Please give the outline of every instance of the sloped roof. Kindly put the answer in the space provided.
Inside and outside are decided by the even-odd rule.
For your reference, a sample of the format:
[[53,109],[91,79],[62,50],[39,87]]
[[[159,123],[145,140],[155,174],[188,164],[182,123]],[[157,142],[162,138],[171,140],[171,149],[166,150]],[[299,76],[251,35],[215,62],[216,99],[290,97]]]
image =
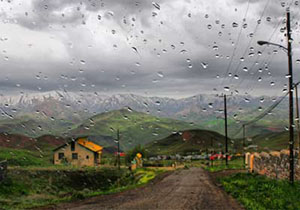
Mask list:
[[102,146],[101,148],[101,146],[94,143],[90,141],[89,142],[87,138],[79,138],[77,141],[77,143],[92,151],[97,152],[101,152],[103,148]]
[[[87,139],[87,137],[80,137],[82,138],[77,138],[76,141],[79,145],[93,152],[102,152],[103,148],[103,147],[92,142]],[[53,150],[54,152],[70,144],[72,144],[70,143],[74,141],[70,141],[58,147]]]

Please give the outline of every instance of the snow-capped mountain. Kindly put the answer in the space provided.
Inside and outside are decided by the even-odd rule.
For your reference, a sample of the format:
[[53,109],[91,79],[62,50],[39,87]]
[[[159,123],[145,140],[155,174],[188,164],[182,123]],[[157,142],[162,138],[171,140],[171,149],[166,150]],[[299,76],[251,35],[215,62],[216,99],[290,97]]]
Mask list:
[[[223,98],[213,95],[198,95],[181,99],[175,99],[164,97],[148,97],[131,94],[118,94],[110,96],[104,95],[100,95],[97,93],[74,93],[63,91],[57,91],[40,94],[29,94],[17,96],[0,96],[0,106],[1,110],[10,113],[42,111],[46,112],[53,113],[53,109],[61,109],[60,114],[63,112],[78,112],[83,111],[91,114],[95,114],[108,111],[121,109],[125,107],[129,107],[134,110],[149,113],[157,116],[164,117],[180,118],[192,114],[210,115],[214,113],[222,112],[223,108]],[[274,101],[272,97],[260,97],[260,98],[240,96],[230,96],[228,99],[228,110],[231,112],[243,112],[243,110],[262,110]]]
[[[133,110],[150,114],[156,116],[176,119],[189,122],[200,125],[201,127],[221,132],[223,132],[223,120],[222,122],[224,104],[223,97],[212,95],[200,95],[179,99],[175,99],[164,97],[149,97],[131,94],[118,94],[110,96],[93,93],[72,93],[65,91],[57,91],[40,94],[31,94],[16,96],[0,96],[0,111],[1,115],[0,124],[0,131],[5,131],[14,127],[14,132],[33,130],[37,133],[41,128],[50,131],[55,128],[57,132],[66,132],[74,126],[91,117],[94,115],[105,112],[122,109],[126,107]],[[240,121],[247,121],[252,119],[260,114],[277,99],[273,97],[261,97],[229,96],[227,101],[229,122],[232,132],[240,127]],[[273,129],[284,129],[288,108],[286,99],[276,109],[272,114],[267,116],[266,121],[260,121],[259,127],[269,127]],[[28,129],[28,124],[32,126]]]

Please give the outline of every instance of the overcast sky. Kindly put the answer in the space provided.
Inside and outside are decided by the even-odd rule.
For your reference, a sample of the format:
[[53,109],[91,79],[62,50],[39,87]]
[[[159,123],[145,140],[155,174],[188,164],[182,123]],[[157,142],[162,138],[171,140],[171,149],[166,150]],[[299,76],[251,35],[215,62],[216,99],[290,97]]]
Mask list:
[[1,53],[0,66],[1,70],[0,85],[0,93],[4,95],[58,90],[96,92],[103,94],[128,93],[175,97],[184,97],[202,93],[221,93],[227,90],[245,94],[260,95],[264,94],[281,95],[287,81],[287,57],[284,51],[273,47],[261,47],[256,44],[257,40],[267,40],[285,45],[284,28],[285,12],[289,4],[292,18],[295,81],[300,80],[299,66],[295,60],[300,59],[298,19],[300,10],[299,1],[267,0],[158,0],[154,2],[146,0],[4,0],[0,2],[0,45]]

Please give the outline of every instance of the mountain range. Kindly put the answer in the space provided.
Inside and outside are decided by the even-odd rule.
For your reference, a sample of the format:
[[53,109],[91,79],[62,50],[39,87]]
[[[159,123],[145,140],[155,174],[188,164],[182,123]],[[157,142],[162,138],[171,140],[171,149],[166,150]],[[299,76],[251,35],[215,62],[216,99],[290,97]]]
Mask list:
[[[176,99],[164,97],[148,97],[131,94],[118,94],[110,96],[102,95],[96,92],[92,93],[71,93],[64,90],[52,92],[36,94],[25,94],[18,96],[0,96],[0,107],[1,112],[0,123],[0,132],[16,133],[25,134],[29,136],[35,137],[46,134],[50,134],[63,136],[66,135],[79,126],[86,120],[100,113],[126,108],[159,117],[168,118],[188,122],[202,128],[216,131],[223,133],[224,128],[223,115],[223,98],[213,95],[198,95],[180,99]],[[236,95],[228,97],[228,109],[229,135],[233,135],[241,127],[241,123],[248,121],[259,115],[262,111],[274,103],[275,98],[270,96],[260,97],[243,96]],[[284,100],[274,111],[248,129],[248,135],[255,135],[264,131],[283,131],[287,120],[287,100]],[[239,132],[238,136],[242,135]]]

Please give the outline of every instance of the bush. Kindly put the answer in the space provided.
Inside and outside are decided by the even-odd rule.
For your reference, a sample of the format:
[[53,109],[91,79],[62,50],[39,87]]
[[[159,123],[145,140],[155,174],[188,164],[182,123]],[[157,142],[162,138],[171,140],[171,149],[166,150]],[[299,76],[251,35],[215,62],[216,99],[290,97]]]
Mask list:
[[138,145],[130,151],[127,152],[125,158],[125,162],[128,164],[132,163],[131,162],[135,157],[137,153],[141,153],[142,154],[142,158],[147,158],[147,153],[145,149],[141,147],[143,146],[140,145]]

